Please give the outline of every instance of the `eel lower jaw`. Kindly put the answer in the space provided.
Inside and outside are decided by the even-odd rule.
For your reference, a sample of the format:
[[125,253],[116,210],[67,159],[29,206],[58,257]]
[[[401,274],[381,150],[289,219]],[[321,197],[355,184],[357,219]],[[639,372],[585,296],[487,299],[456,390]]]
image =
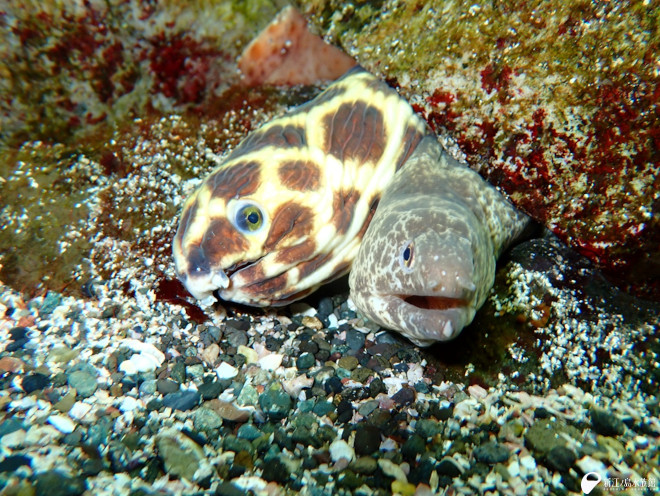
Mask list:
[[469,302],[462,298],[454,298],[446,296],[428,295],[375,295],[371,294],[363,301],[361,306],[367,317],[386,328],[397,331],[414,343],[420,346],[427,346],[442,341],[448,341],[456,337],[466,325],[470,323],[474,315],[474,311]]

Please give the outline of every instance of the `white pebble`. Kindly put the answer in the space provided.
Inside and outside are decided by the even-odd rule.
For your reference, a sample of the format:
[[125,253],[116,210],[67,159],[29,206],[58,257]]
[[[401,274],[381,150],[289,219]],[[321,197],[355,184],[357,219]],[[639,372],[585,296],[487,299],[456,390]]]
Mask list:
[[575,463],[583,473],[594,472],[598,473],[603,478],[607,477],[607,468],[604,463],[599,460],[593,458],[589,456],[585,456]]
[[536,469],[536,462],[532,455],[526,455],[522,457],[519,460],[520,465],[524,468],[529,472],[530,472]]
[[507,470],[509,473],[511,477],[518,477],[520,474],[520,466],[518,462],[514,460],[508,465]]
[[637,435],[634,439],[635,444],[638,448],[643,449],[648,447],[649,443],[649,441],[647,437]]
[[77,425],[68,417],[60,415],[52,415],[48,417],[47,422],[53,426],[59,431],[65,434],[68,434],[74,431]]
[[126,345],[132,350],[142,354],[147,354],[153,356],[159,366],[164,362],[165,356],[163,352],[162,352],[152,344],[133,339],[126,339],[122,341],[122,344]]
[[69,410],[68,415],[77,420],[83,420],[89,413],[92,409],[92,405],[79,401],[72,406],[73,407]]
[[227,362],[222,362],[215,370],[217,375],[219,379],[230,379],[236,377],[238,374],[238,370]]
[[127,396],[122,398],[121,402],[118,408],[120,411],[125,412],[132,411],[140,407],[140,403],[138,399],[129,396]]
[[355,457],[355,453],[353,448],[349,446],[347,442],[341,439],[337,439],[330,444],[329,449],[332,461],[336,462],[343,458],[352,461]]
[[132,374],[147,372],[156,370],[160,365],[158,359],[152,355],[147,353],[136,353],[127,360],[123,361],[119,366],[119,370],[128,375],[134,375]]
[[337,329],[338,327],[338,320],[337,316],[332,313],[328,315],[328,320],[329,324],[328,325],[328,329]]
[[280,367],[283,360],[283,355],[276,353],[272,353],[264,356],[258,360],[258,364],[262,369],[271,371],[275,370]]

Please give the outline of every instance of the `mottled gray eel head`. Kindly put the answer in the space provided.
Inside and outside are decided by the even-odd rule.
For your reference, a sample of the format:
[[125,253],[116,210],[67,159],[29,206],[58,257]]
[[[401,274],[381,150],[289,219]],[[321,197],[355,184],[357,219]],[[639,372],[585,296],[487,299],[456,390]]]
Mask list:
[[446,223],[448,216],[446,212],[429,210],[429,205],[419,205],[421,199],[409,198],[396,203],[396,208],[374,220],[368,229],[388,234],[379,236],[366,235],[350,276],[351,297],[358,308],[372,320],[389,329],[397,330],[417,345],[426,346],[437,341],[444,341],[454,338],[475,316],[474,302],[476,290],[473,252],[470,240],[461,233],[450,229],[439,232],[433,227]]
[[366,232],[350,273],[351,298],[360,312],[383,327],[399,332],[416,344],[422,346],[454,338],[471,322],[493,284],[495,269],[495,249],[489,228],[474,200],[486,183],[473,171],[449,158],[434,139],[424,139],[387,189]]

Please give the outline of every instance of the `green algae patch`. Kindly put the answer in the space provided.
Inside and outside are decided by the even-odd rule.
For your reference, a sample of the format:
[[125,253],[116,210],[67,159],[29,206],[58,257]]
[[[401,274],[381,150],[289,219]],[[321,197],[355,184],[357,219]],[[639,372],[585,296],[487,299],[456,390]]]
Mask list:
[[27,142],[17,151],[3,150],[0,154],[0,176],[4,179],[0,184],[0,195],[3,205],[0,215],[2,227],[0,231],[0,278],[4,283],[31,294],[45,287],[62,291],[73,279],[75,274],[84,273],[84,258],[90,247],[89,237],[90,227],[88,221],[91,216],[93,191],[100,186],[100,171],[77,153],[64,146],[50,146],[40,142]]

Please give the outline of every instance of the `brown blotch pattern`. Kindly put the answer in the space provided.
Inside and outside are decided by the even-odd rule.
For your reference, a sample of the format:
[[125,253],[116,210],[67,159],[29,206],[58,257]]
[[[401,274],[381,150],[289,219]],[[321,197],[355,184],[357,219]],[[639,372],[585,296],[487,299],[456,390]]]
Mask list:
[[332,253],[321,253],[313,258],[305,262],[300,263],[297,267],[299,271],[299,280],[303,280],[322,266],[332,258]]
[[353,219],[355,206],[361,196],[360,192],[353,190],[347,193],[343,191],[335,192],[333,196],[333,216],[331,221],[335,227],[339,236],[345,234]]
[[[260,297],[264,295],[273,295],[287,287],[288,283],[287,273],[284,273],[268,279],[257,279],[255,283],[251,284],[243,289],[244,292]],[[279,304],[280,297],[278,295],[277,299]]]
[[245,252],[249,248],[249,244],[245,238],[238,232],[226,218],[219,218],[213,220],[208,227],[202,240],[201,247],[204,253],[212,266],[218,264],[222,257],[229,253],[234,253]]
[[359,163],[372,162],[377,162],[382,155],[386,138],[382,112],[379,109],[361,101],[342,103],[335,113],[327,115],[323,120],[323,125],[326,130],[326,142],[323,147],[326,152],[336,157],[341,161],[352,159]]
[[422,133],[414,126],[408,124],[402,144],[403,150],[396,164],[396,170],[399,170],[401,166],[405,163],[412,154],[421,140],[428,133]]
[[290,247],[285,248],[278,252],[275,258],[276,262],[288,265],[294,263],[293,262],[305,260],[315,253],[316,249],[316,241],[310,239]]
[[213,198],[222,198],[229,199],[235,197],[250,195],[257,190],[260,182],[260,164],[252,161],[250,162],[241,162],[230,165],[212,173],[207,180],[211,188]]
[[191,220],[195,218],[196,213],[199,206],[197,201],[194,201],[186,207],[179,222],[178,228],[174,238],[174,242],[181,248],[183,238],[185,235]]
[[269,233],[263,248],[267,251],[272,250],[285,240],[289,239],[293,241],[300,239],[312,231],[314,216],[313,212],[310,208],[302,206],[294,202],[290,201],[280,206],[273,216]]
[[304,128],[295,125],[289,124],[287,125],[272,125],[265,128],[260,128],[248,136],[230,155],[229,159],[232,160],[248,153],[254,152],[269,146],[280,148],[300,148],[306,145],[305,131]]
[[278,169],[279,178],[282,184],[289,189],[297,191],[314,191],[318,189],[321,175],[318,165],[313,162],[307,161],[288,161],[281,164]]

